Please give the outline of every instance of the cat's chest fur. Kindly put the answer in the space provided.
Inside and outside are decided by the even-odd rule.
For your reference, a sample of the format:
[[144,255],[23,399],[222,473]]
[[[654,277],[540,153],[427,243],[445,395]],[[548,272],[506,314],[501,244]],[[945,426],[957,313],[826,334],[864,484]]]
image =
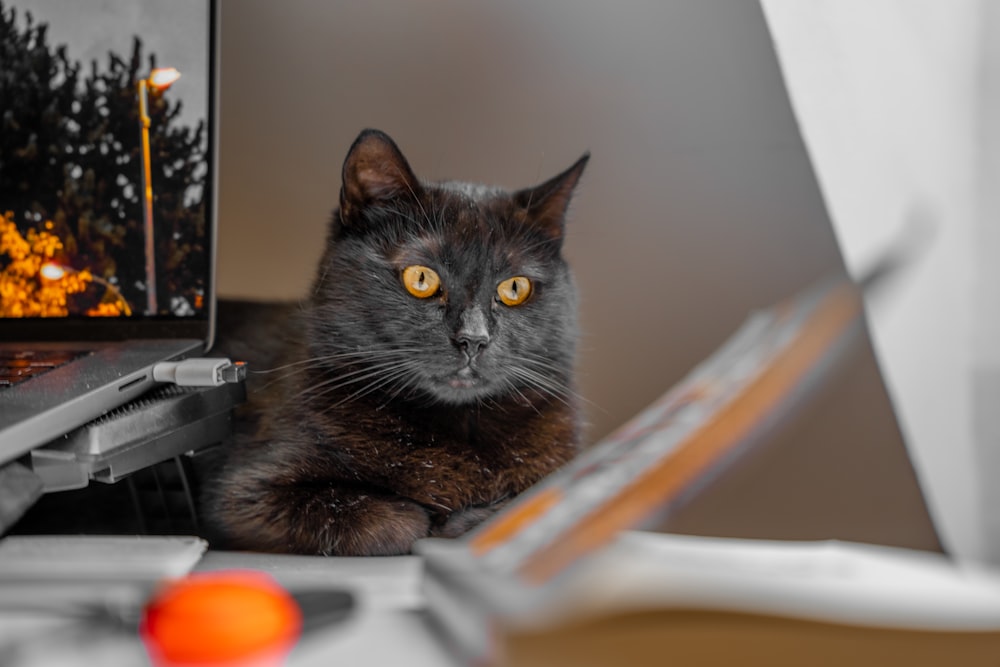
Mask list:
[[310,455],[325,459],[315,462],[316,473],[328,478],[364,480],[367,484],[412,499],[435,513],[446,514],[465,506],[490,504],[512,497],[573,457],[579,437],[574,409],[559,403],[544,409],[511,401],[506,404],[487,407],[426,409],[392,406],[364,405],[321,415],[302,415],[311,439],[319,445],[308,447]]

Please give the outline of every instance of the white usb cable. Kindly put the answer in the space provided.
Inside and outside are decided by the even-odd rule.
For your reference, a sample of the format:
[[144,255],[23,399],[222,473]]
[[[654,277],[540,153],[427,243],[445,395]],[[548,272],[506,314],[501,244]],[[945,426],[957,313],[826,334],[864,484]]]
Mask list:
[[233,362],[226,358],[205,358],[199,357],[178,361],[162,362],[154,365],[152,372],[154,381],[172,383],[182,386],[220,386],[227,383],[234,383],[246,380],[246,362]]

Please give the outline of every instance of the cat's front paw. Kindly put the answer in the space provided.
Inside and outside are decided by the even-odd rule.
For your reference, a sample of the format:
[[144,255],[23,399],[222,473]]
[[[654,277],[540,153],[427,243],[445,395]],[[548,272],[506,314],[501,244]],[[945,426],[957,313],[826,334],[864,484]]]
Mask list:
[[434,537],[455,538],[464,534],[497,512],[508,501],[504,500],[496,503],[466,507],[452,513],[442,522],[431,526],[430,534]]
[[350,516],[340,515],[336,524],[328,533],[333,539],[329,549],[325,551],[331,555],[348,556],[391,556],[411,553],[413,542],[428,535],[430,528],[430,517],[423,507],[412,501],[400,498],[381,497],[376,495],[361,495],[356,501]]
[[213,508],[212,522],[226,548],[232,549],[333,556],[391,556],[411,553],[413,542],[428,535],[431,521],[427,509],[408,499],[335,486],[317,490],[313,485],[273,486],[255,494],[246,494],[237,503],[232,497]]

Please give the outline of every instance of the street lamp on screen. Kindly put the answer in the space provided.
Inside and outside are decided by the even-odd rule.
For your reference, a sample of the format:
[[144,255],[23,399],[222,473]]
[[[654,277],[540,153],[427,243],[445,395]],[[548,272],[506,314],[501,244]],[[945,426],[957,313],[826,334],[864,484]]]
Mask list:
[[148,77],[138,81],[139,116],[142,141],[143,179],[145,251],[146,286],[147,303],[146,315],[156,315],[158,310],[156,275],[155,242],[153,220],[153,192],[151,176],[151,164],[149,131],[151,122],[149,114],[149,94],[160,95],[181,76],[177,68],[157,68],[152,70]]

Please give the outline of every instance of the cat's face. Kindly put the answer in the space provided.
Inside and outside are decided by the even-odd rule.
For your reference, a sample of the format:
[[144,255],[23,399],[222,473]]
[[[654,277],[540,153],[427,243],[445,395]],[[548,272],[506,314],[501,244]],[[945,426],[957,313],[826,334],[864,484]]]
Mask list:
[[357,139],[345,162],[341,206],[334,219],[329,242],[314,289],[313,352],[328,360],[354,394],[368,393],[457,404],[535,393],[567,399],[576,342],[576,296],[570,272],[561,254],[564,216],[572,191],[586,163],[586,156],[564,173],[533,189],[511,192],[459,183],[427,184],[418,182],[396,145],[384,134],[368,130]]

